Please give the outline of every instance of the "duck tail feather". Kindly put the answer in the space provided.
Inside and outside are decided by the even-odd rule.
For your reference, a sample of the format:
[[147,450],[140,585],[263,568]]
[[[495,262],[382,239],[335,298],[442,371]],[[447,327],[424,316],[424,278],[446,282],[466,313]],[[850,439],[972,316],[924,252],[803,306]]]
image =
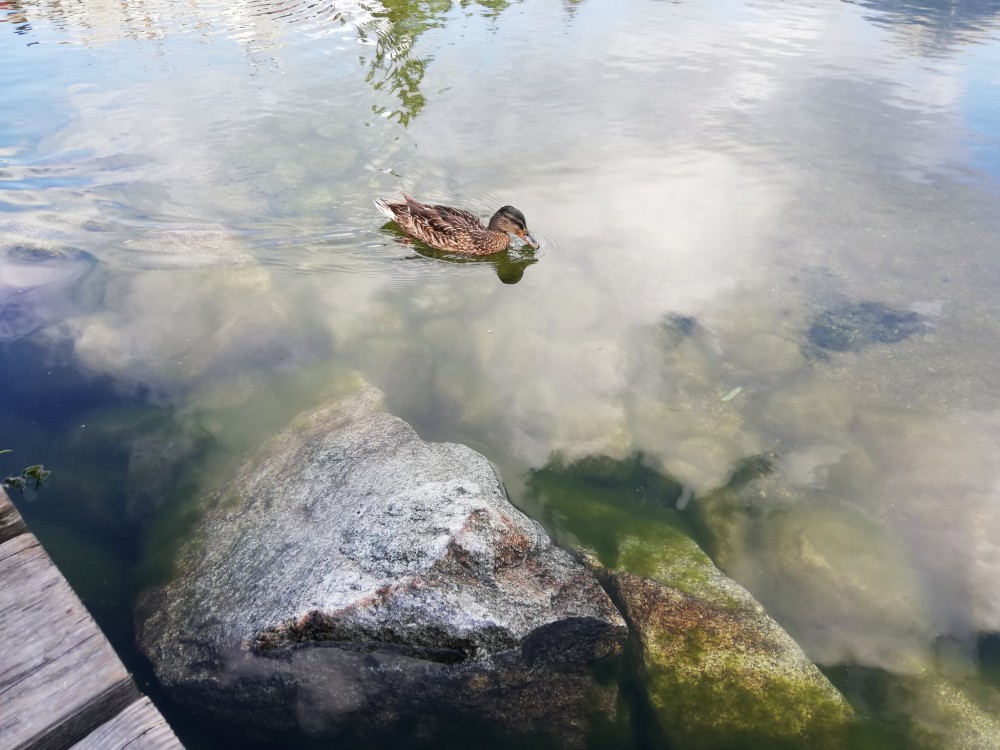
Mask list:
[[388,218],[395,220],[395,215],[388,203],[385,199],[380,197],[373,200],[377,209]]

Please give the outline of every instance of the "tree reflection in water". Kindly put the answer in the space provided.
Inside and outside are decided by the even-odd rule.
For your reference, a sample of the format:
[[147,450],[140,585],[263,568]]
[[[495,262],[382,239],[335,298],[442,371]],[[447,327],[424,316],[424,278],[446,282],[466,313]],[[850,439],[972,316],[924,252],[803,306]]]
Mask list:
[[[431,29],[444,27],[453,11],[477,6],[483,16],[496,20],[512,3],[508,0],[429,0],[384,0],[370,3],[297,0],[250,0],[224,7],[215,2],[192,2],[173,8],[175,0],[138,0],[124,4],[105,0],[67,5],[55,0],[0,0],[0,23],[10,23],[19,36],[32,33],[31,19],[44,19],[88,47],[121,39],[162,39],[172,33],[199,33],[207,39],[218,33],[249,48],[282,46],[281,36],[296,28],[313,35],[338,32],[352,25],[360,43],[372,52],[358,57],[366,71],[365,80],[375,91],[386,93],[398,100],[397,105],[372,104],[373,114],[407,125],[423,109],[427,100],[419,88],[433,56],[413,53],[420,35]],[[566,0],[568,7],[579,0]]]
[[444,27],[447,16],[456,6],[465,9],[473,5],[481,7],[484,16],[495,19],[511,4],[508,0],[460,0],[459,4],[446,0],[431,0],[427,3],[416,0],[383,0],[384,10],[375,12],[371,23],[358,26],[359,39],[375,46],[374,54],[369,58],[361,57],[360,63],[369,69],[365,79],[377,91],[386,91],[398,98],[400,105],[396,110],[375,104],[372,109],[376,115],[393,119],[405,126],[420,112],[427,102],[419,88],[428,65],[434,57],[428,55],[422,58],[412,54],[419,36],[429,29]]
[[950,0],[847,0],[873,12],[867,15],[867,20],[890,31],[900,44],[919,55],[927,57],[941,57],[951,55],[961,45],[988,41],[1000,23],[1000,0],[973,0],[969,2]]

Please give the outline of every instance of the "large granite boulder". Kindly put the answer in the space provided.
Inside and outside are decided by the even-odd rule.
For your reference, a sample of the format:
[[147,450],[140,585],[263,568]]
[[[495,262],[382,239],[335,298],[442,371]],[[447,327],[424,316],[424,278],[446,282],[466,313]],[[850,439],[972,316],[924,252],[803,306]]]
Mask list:
[[484,457],[463,445],[423,442],[406,422],[378,410],[381,394],[369,388],[353,398],[304,416],[245,463],[234,480],[206,501],[210,508],[179,556],[174,580],[142,596],[137,619],[139,645],[170,694],[206,715],[264,729],[365,735],[405,723],[408,732],[434,733],[444,715],[450,723],[469,716],[517,733],[551,734],[570,744],[582,739],[594,719],[610,717],[615,705],[613,688],[597,687],[589,667],[620,653],[627,634],[623,620],[591,573],[548,539],[541,526],[510,505],[498,476]]

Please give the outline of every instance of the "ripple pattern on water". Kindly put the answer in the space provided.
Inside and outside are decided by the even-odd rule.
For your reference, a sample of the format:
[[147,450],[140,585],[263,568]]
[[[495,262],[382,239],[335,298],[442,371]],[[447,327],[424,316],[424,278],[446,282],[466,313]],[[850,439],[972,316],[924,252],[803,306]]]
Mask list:
[[40,33],[31,23],[41,19],[51,23],[74,42],[87,45],[104,44],[120,39],[151,40],[163,39],[174,33],[195,33],[209,36],[219,34],[236,39],[251,40],[269,32],[272,24],[293,25],[312,36],[336,33],[348,22],[363,22],[372,14],[360,3],[335,3],[322,0],[247,0],[230,4],[210,3],[193,7],[175,0],[133,0],[119,3],[102,0],[85,3],[64,4],[53,0],[44,0],[16,12],[8,10],[6,21],[16,24],[17,34]]

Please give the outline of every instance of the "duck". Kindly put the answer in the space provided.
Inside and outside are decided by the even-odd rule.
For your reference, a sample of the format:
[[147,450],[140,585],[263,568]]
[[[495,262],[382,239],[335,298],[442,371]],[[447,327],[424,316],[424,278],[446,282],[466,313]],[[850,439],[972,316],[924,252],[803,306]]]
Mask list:
[[511,234],[533,248],[538,248],[539,244],[528,231],[525,218],[522,212],[512,206],[503,206],[494,214],[487,225],[471,212],[447,206],[421,203],[403,191],[403,201],[377,198],[374,202],[379,211],[396,223],[405,234],[439,250],[458,254],[476,256],[491,255],[502,252],[508,248]]

